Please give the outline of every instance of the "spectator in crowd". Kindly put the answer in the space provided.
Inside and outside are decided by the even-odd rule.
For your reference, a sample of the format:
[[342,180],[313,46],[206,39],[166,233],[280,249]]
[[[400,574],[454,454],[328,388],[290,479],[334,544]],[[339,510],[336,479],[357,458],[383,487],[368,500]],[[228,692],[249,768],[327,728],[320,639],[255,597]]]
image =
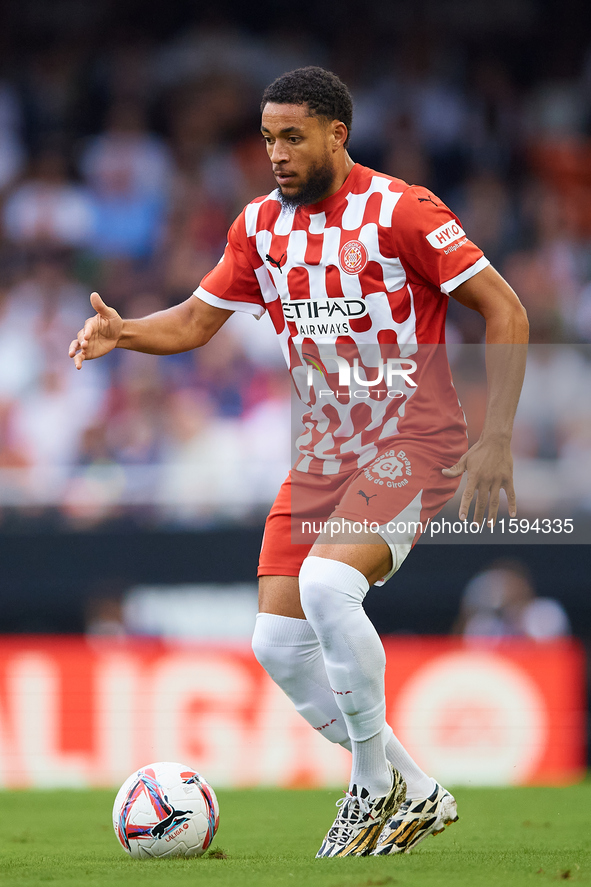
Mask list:
[[139,104],[129,101],[120,101],[111,107],[107,115],[105,130],[88,141],[81,155],[80,166],[84,178],[91,189],[95,192],[107,191],[124,181],[129,191],[134,194],[154,195],[165,201],[169,192],[173,169],[170,151],[163,139],[148,131],[144,111]]
[[82,248],[90,243],[93,232],[93,209],[90,195],[86,189],[69,178],[65,155],[54,147],[42,151],[32,163],[29,176],[9,194],[3,209],[3,224],[8,239],[18,245],[32,247],[61,247]]
[[471,579],[464,591],[459,615],[454,627],[454,631],[467,637],[525,637],[540,641],[558,638],[570,634],[570,626],[566,612],[559,602],[552,598],[537,597],[530,574],[520,561],[501,559],[493,562],[484,570]]
[[170,187],[172,165],[169,150],[162,141],[147,131],[142,110],[136,103],[120,102],[111,109],[108,116],[106,131],[91,140],[82,154],[81,169],[93,198],[94,218],[92,248],[98,255],[109,258],[128,257],[136,260],[149,258],[161,238]]

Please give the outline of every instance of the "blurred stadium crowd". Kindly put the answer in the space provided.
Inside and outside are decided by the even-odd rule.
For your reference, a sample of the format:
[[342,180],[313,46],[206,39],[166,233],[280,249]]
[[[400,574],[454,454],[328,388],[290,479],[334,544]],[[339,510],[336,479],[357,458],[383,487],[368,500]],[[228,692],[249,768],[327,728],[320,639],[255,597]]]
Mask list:
[[[262,87],[283,71],[310,63],[334,68],[351,86],[356,106],[350,153],[354,159],[403,179],[428,185],[459,215],[464,228],[516,290],[529,312],[533,343],[549,345],[533,357],[540,370],[526,384],[516,435],[516,457],[553,466],[574,458],[590,472],[591,418],[589,411],[591,320],[591,51],[579,54],[569,70],[519,72],[501,52],[459,52],[448,32],[402,30],[392,52],[380,54],[379,20],[333,45],[312,30],[258,34],[222,16],[196,19],[162,38],[137,26],[131,34],[109,18],[99,47],[83,42],[74,27],[6,64],[0,84],[0,509],[34,518],[51,513],[67,524],[93,526],[122,515],[141,524],[202,525],[228,518],[260,518],[289,467],[290,387],[268,319],[233,316],[211,344],[197,352],[162,359],[119,351],[76,372],[66,356],[67,345],[89,313],[88,294],[94,289],[124,316],[139,316],[185,299],[222,254],[229,225],[247,201],[275,187],[258,127],[258,108]],[[482,319],[451,301],[448,340],[453,344],[481,342]],[[476,423],[484,400],[480,381],[468,395]],[[564,397],[563,367],[577,384]]]

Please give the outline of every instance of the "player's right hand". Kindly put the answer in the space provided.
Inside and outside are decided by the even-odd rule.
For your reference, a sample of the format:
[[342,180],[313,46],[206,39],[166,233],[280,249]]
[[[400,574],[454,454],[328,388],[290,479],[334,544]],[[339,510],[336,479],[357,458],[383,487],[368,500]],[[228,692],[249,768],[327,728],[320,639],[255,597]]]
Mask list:
[[91,304],[97,313],[94,317],[87,319],[84,325],[70,345],[69,350],[69,356],[74,359],[76,369],[81,369],[83,361],[100,357],[115,348],[122,332],[123,320],[115,309],[108,307],[103,301],[97,292],[93,292],[90,297]]

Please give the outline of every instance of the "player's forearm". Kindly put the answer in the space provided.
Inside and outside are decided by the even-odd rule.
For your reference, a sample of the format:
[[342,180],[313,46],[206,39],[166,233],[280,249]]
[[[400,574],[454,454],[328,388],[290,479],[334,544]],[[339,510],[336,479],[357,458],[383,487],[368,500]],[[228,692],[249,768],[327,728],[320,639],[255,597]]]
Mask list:
[[122,331],[117,343],[118,348],[159,355],[167,355],[191,350],[205,343],[211,334],[206,324],[200,323],[190,299],[180,304],[138,319],[124,319]]
[[514,419],[524,378],[527,354],[528,333],[529,329],[525,311],[517,305],[513,310],[487,317],[486,336],[487,402],[485,419],[481,438],[494,438],[511,440]]

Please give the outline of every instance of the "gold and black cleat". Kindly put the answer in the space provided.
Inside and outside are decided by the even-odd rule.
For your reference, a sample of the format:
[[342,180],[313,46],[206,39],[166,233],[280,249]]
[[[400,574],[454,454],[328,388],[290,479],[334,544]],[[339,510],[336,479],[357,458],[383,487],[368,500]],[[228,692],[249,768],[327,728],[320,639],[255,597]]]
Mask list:
[[371,851],[371,855],[389,855],[403,852],[407,853],[430,835],[439,834],[449,825],[458,820],[457,805],[452,795],[436,782],[435,789],[427,799],[409,800],[402,804],[397,812],[390,817],[379,836],[375,848]]
[[387,820],[395,815],[406,797],[406,784],[400,773],[392,768],[393,778],[393,787],[387,796],[371,799],[366,789],[355,785],[337,804],[340,809],[315,858],[332,857],[359,856],[370,855],[376,845]]

